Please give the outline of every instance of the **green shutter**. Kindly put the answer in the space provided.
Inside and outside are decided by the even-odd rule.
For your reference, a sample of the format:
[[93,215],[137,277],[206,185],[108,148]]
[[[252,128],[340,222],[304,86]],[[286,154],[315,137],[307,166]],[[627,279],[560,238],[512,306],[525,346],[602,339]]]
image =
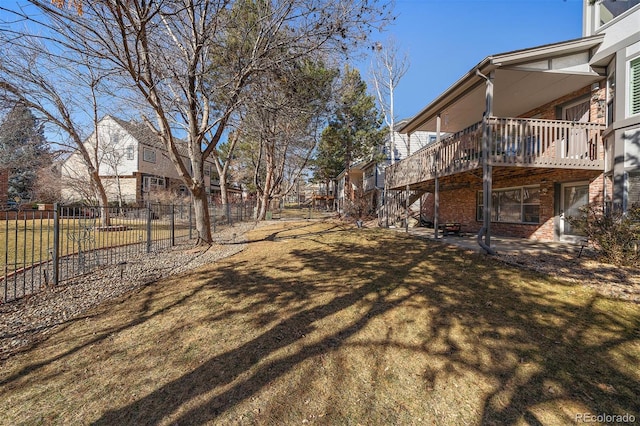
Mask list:
[[630,67],[630,115],[640,114],[640,57],[631,62]]

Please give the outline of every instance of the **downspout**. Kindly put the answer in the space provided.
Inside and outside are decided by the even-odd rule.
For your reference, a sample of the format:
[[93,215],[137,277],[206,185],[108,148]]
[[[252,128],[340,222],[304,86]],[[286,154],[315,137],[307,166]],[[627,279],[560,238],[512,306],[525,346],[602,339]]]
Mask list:
[[489,254],[493,255],[497,254],[491,247],[490,239],[491,235],[491,215],[492,207],[491,203],[492,185],[492,167],[489,160],[490,148],[489,144],[490,138],[490,129],[488,123],[488,119],[492,116],[493,100],[493,73],[488,77],[483,74],[476,68],[476,75],[486,80],[486,103],[485,110],[482,121],[482,155],[483,177],[483,225],[477,235],[477,239],[479,246]]

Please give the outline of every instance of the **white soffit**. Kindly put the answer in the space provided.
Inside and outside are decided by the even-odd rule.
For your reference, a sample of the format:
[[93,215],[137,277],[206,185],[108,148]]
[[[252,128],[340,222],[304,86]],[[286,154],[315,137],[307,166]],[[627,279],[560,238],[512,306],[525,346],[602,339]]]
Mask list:
[[458,131],[480,120],[484,109],[485,89],[484,80],[476,74],[476,69],[488,76],[491,71],[495,71],[494,88],[494,116],[514,117],[588,85],[603,78],[589,66],[590,50],[596,47],[602,42],[604,35],[599,35],[490,56],[486,58],[421,111],[402,126],[401,131],[409,133],[420,130],[435,131],[436,116],[440,113],[442,120],[442,132]]

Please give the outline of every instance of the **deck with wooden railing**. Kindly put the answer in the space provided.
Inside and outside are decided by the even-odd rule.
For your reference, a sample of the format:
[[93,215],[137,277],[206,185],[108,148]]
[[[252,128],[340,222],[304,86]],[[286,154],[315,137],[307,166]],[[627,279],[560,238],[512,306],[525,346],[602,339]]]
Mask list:
[[[601,134],[605,127],[604,124],[534,119],[508,118],[489,117],[488,121],[490,149],[488,160],[492,166],[558,168],[602,170],[604,165],[604,154]],[[482,126],[479,122],[436,143],[426,146],[411,156],[385,169],[387,189],[398,189],[425,181],[468,171],[482,167]]]

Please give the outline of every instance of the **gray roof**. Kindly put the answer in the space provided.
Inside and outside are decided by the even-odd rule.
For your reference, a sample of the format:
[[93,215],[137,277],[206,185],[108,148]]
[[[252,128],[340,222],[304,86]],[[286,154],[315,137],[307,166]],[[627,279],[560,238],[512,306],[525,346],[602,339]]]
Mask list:
[[[128,121],[112,116],[108,116],[117,123],[128,133],[138,141],[138,143],[165,151],[167,151],[163,142],[157,134],[146,124],[141,122]],[[188,147],[186,141],[178,139],[174,139],[180,155],[189,158]]]

